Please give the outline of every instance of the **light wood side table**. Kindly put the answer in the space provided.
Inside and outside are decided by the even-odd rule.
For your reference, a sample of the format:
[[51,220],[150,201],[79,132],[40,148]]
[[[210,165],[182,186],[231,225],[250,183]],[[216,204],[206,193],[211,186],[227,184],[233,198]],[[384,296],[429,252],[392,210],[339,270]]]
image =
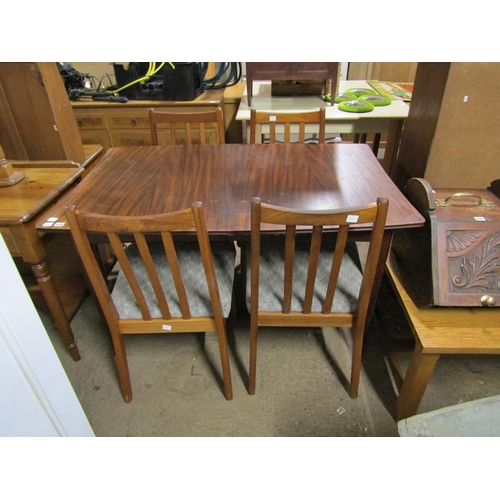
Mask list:
[[83,278],[77,286],[74,281],[66,289],[74,296],[62,298],[58,292],[46,261],[46,251],[41,233],[37,230],[36,225],[41,217],[45,219],[44,215],[63,193],[71,189],[85,173],[87,167],[91,168],[103,148],[98,145],[84,145],[85,160],[82,165],[68,161],[36,161],[30,162],[15,161],[11,163],[14,171],[24,173],[24,178],[14,185],[0,188],[0,231],[12,256],[19,257],[30,265],[40,291],[68,352],[75,361],[79,360],[80,356],[74,336],[69,323],[69,319],[74,311],[74,304],[78,304],[82,296],[88,292]]
[[[406,372],[403,376],[396,353],[389,353],[389,362],[399,393],[395,409],[396,419],[400,420],[415,415],[437,362],[441,355],[451,355],[500,354],[500,308],[436,307],[424,309],[419,307],[413,297],[412,289],[398,265],[395,255],[391,253],[387,262],[386,271],[387,281],[396,298],[416,343]],[[379,317],[384,318],[384,308],[390,307],[386,301],[379,301]],[[384,324],[385,334],[390,336],[390,325]]]

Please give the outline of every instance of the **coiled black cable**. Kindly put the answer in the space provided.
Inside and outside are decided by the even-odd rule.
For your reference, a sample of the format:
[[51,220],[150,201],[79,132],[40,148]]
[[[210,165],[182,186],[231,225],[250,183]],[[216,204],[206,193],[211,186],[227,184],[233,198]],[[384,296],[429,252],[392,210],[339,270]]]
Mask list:
[[242,72],[242,65],[238,62],[222,62],[218,64],[218,68],[215,75],[210,78],[205,78],[208,68],[208,63],[202,63],[203,84],[205,90],[225,88],[236,85],[241,80]]

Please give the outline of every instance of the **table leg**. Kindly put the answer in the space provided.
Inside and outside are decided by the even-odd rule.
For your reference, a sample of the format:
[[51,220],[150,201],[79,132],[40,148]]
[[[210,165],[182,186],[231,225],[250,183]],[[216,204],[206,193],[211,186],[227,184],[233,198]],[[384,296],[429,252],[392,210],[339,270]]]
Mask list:
[[68,351],[73,360],[77,361],[81,359],[73,333],[59,296],[57,291],[51,278],[48,266],[44,260],[31,265],[33,271],[41,291],[49,309],[57,328]]
[[422,346],[418,341],[411,358],[396,404],[395,412],[397,421],[415,415],[436,364],[440,356],[439,354],[424,354],[422,351]]
[[[45,260],[46,252],[33,220],[27,223],[14,225],[9,228],[15,244],[15,250],[14,255],[19,256],[30,265],[36,279],[41,292],[57,328],[66,347],[73,360],[77,361],[81,359],[74,336],[60,298],[50,274],[49,268]],[[14,249],[10,249],[12,254]]]
[[374,137],[373,143],[372,150],[375,156],[377,157],[380,143],[381,135],[380,133],[376,133]]
[[401,137],[404,120],[399,119],[395,119],[390,121],[387,137],[386,147],[382,164],[386,172],[390,175],[395,166]]

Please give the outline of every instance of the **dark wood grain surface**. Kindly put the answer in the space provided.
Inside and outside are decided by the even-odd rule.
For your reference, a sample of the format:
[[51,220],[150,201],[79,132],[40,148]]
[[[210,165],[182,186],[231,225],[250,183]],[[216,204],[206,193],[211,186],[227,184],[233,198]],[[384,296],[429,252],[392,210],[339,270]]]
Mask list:
[[[269,145],[225,144],[201,146],[155,146],[115,148],[108,150],[94,170],[46,216],[64,220],[64,206],[74,204],[80,209],[98,213],[122,215],[157,214],[187,208],[195,201],[203,202],[207,228],[210,232],[225,234],[248,233],[250,229],[250,204],[252,197],[258,196],[265,203],[303,209],[331,209],[362,205],[374,202],[378,196],[387,196],[390,202],[386,228],[412,227],[422,225],[424,220],[389,178],[366,144]],[[39,221],[37,227],[48,231],[52,228],[42,227],[43,221]],[[65,225],[56,230],[66,230]]]

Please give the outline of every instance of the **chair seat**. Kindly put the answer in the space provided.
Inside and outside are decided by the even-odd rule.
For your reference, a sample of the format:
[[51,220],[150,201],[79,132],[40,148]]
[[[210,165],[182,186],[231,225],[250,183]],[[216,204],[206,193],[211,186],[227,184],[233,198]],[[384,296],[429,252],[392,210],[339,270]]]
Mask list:
[[[284,244],[268,241],[262,241],[261,248],[259,298],[259,311],[279,311],[283,310],[284,265]],[[354,242],[349,242],[344,255],[337,288],[335,292],[332,312],[353,312],[357,303],[363,275],[357,247]],[[301,312],[303,309],[305,289],[308,268],[309,246],[302,242],[297,243],[295,257],[293,280],[294,281],[291,308],[291,312]],[[312,312],[321,312],[327,289],[333,256],[331,251],[326,250],[327,243],[323,241],[316,278],[316,285],[312,305]],[[250,246],[247,250],[247,281],[246,300],[248,309],[250,310],[250,291],[251,287],[250,270]]]
[[[176,244],[176,248],[180,267],[184,282],[192,316],[196,317],[213,316],[208,288],[198,245],[197,243],[183,242]],[[212,242],[211,246],[215,271],[219,288],[223,316],[227,318],[231,308],[232,289],[234,274],[235,250],[233,242]],[[161,283],[168,302],[172,317],[177,318],[182,316],[170,269],[161,243],[151,243],[149,247]],[[124,275],[119,271],[112,296],[121,319],[133,319],[142,317],[132,292]],[[131,263],[147,302],[150,306],[152,318],[162,318],[155,294],[139,255],[137,247],[134,243],[128,247],[127,251]]]

